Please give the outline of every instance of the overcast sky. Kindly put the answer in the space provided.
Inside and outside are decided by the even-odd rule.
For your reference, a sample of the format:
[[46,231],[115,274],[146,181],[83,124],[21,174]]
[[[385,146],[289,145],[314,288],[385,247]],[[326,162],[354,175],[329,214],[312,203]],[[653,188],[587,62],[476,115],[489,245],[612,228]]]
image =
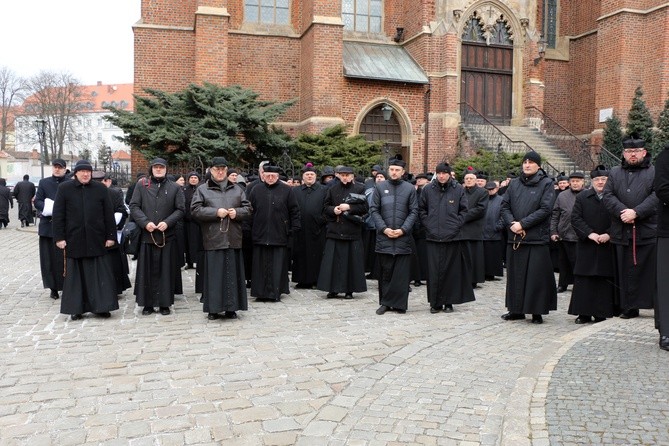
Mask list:
[[133,38],[132,25],[139,20],[141,0],[0,0],[0,66],[7,66],[21,76],[30,76],[44,70],[70,73],[84,85],[91,85],[101,80],[104,84],[133,83]]

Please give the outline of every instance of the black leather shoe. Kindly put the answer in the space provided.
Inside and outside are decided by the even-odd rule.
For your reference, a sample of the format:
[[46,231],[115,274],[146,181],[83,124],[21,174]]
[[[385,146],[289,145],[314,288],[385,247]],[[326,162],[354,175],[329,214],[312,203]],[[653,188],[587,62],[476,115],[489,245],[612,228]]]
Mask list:
[[150,315],[154,313],[154,308],[152,307],[144,307],[142,313],[142,315]]
[[454,310],[452,305],[451,304],[447,304],[446,306],[445,304],[444,312],[447,313],[452,313]]
[[620,318],[623,319],[630,319],[635,318],[639,316],[639,310],[637,309],[630,309],[624,311],[620,314]]
[[389,309],[389,307],[384,305],[382,305],[376,310],[376,314],[378,315],[382,315],[386,313]]
[[220,315],[215,313],[209,313],[207,317],[209,321],[210,320],[215,320],[220,318]]
[[71,316],[71,320],[74,321],[79,320],[83,318],[82,314],[74,314],[72,315]]
[[344,299],[351,300],[349,299],[353,299],[353,297],[352,293],[346,293],[344,297]]
[[160,307],[160,311],[159,309],[161,315],[169,315],[171,312],[169,307]]
[[660,339],[659,344],[660,348],[664,350],[669,351],[669,336],[660,336]]
[[606,320],[606,318],[600,317],[594,317],[594,323],[598,323]]
[[423,283],[419,280],[415,280],[413,283],[414,286],[417,287],[421,286],[422,284]]
[[59,295],[57,290],[53,290],[52,288],[50,295],[50,299],[51,298],[55,300],[59,299]]
[[333,292],[329,292],[326,296],[327,300],[328,299],[336,298],[337,297],[337,293]]
[[247,280],[246,283],[246,288],[249,289],[251,288],[251,280]]
[[430,313],[433,314],[439,313],[441,310],[441,308],[439,308],[431,307],[430,309]]
[[520,320],[525,319],[525,315],[524,314],[514,313],[509,312],[502,315],[501,318],[508,321],[513,320]]
[[562,293],[566,291],[568,287],[558,286],[557,291],[557,293]]
[[575,324],[584,324],[592,322],[591,317],[592,316],[588,316],[580,315],[575,319]]
[[530,321],[534,324],[541,324],[543,323],[543,319],[541,315],[533,315],[532,317],[532,321]]
[[311,289],[312,287],[312,285],[311,284],[303,283],[297,283],[295,287],[297,289]]
[[21,226],[22,228],[25,227],[25,222],[23,221],[21,221]]
[[111,313],[109,312],[104,312],[100,313],[96,313],[97,316],[103,318],[109,318],[111,317]]
[[404,309],[395,309],[396,312],[400,314],[405,314],[406,312],[406,310]]
[[224,315],[225,318],[230,319],[237,319],[238,317],[236,313],[237,312],[231,311],[226,311]]

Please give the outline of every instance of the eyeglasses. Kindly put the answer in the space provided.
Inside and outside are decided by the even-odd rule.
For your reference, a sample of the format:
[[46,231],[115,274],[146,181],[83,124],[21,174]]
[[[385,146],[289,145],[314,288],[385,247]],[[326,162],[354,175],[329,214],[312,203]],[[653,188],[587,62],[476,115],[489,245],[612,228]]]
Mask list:
[[646,149],[640,148],[627,148],[629,149],[624,149],[624,152],[630,154],[635,153],[639,153],[645,150]]
[[214,166],[210,168],[213,171],[223,171],[228,168],[225,166]]

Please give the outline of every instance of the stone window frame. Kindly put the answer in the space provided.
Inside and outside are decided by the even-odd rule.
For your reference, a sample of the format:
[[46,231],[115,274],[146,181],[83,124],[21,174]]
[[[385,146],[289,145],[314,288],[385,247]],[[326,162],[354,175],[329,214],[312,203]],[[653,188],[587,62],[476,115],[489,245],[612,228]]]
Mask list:
[[[384,9],[384,0],[342,0],[341,11],[342,9],[342,20],[345,32],[361,34],[370,34],[374,35],[383,33]],[[372,19],[378,19],[378,28],[372,29]],[[378,11],[378,15],[374,15],[372,10],[374,6]],[[364,23],[364,29],[360,29],[357,23]],[[351,10],[347,10],[350,6]]]
[[[291,24],[291,0],[244,0],[244,23],[263,25],[274,25],[285,26]],[[263,9],[271,9],[272,13],[272,20],[263,20]],[[277,21],[277,10],[285,10],[285,18],[281,21]],[[257,8],[257,13],[254,12],[255,17],[252,17],[250,13]]]

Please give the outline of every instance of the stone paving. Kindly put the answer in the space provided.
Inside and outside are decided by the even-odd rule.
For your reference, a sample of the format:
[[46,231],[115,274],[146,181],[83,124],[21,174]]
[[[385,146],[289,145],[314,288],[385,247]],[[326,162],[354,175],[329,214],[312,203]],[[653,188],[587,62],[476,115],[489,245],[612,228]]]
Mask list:
[[129,289],[120,298],[120,308],[107,320],[88,315],[76,323],[59,313],[59,302],[51,300],[41,285],[35,229],[17,229],[15,217],[9,230],[0,230],[0,383],[0,445],[217,445],[535,445],[594,444],[669,444],[669,353],[659,350],[650,310],[633,320],[612,319],[596,325],[578,326],[566,312],[569,293],[560,294],[559,309],[538,326],[527,321],[505,322],[498,316],[504,312],[504,281],[488,282],[476,290],[476,302],[455,307],[455,313],[429,314],[425,286],[413,288],[407,314],[388,313],[377,317],[377,285],[369,280],[369,290],[350,301],[324,298],[325,292],[295,289],[279,303],[254,302],[235,320],[208,321],[193,290],[194,271],[183,271],[185,294],[177,297],[172,315],[142,316]]

